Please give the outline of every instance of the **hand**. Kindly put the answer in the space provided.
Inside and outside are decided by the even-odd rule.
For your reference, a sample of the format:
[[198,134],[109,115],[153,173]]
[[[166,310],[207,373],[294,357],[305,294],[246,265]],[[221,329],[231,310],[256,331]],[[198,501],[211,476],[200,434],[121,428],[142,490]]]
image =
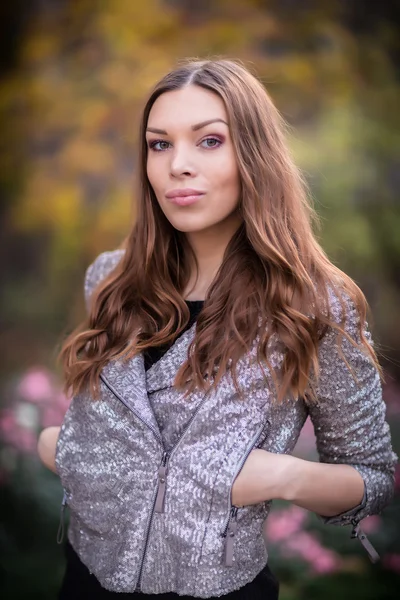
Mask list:
[[292,465],[293,457],[286,455],[276,454],[260,449],[254,449],[249,455],[239,474],[235,480],[232,489],[232,504],[236,506],[244,506],[258,503],[269,500],[286,498],[284,491],[288,481],[290,468]]
[[55,458],[56,446],[60,430],[60,427],[53,426],[45,429],[41,432],[38,441],[37,448],[39,456],[43,464],[48,468],[55,473],[57,473],[55,463]]

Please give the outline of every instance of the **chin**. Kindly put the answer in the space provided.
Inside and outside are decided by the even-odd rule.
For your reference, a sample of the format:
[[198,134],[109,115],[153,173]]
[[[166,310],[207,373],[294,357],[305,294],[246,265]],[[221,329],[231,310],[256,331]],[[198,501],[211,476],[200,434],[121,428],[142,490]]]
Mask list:
[[183,233],[194,233],[203,231],[216,224],[215,222],[206,222],[197,218],[191,219],[186,218],[178,219],[169,219],[172,226],[177,230]]

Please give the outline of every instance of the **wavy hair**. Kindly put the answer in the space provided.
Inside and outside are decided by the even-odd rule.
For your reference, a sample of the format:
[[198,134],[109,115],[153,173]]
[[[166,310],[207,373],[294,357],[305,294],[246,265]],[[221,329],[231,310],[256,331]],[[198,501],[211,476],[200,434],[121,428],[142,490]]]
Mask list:
[[[196,258],[184,234],[173,227],[162,212],[147,176],[147,148],[145,133],[151,107],[161,94],[193,85],[212,91],[224,100],[241,180],[239,210],[243,221],[228,244],[220,267],[208,290],[186,361],[177,372],[174,385],[188,395],[197,388],[207,390],[218,385],[225,373],[230,370],[237,391],[241,394],[237,379],[237,364],[257,340],[257,361],[260,366],[266,365],[277,388],[278,401],[286,397],[314,399],[312,382],[318,377],[318,345],[330,326],[338,331],[338,338],[347,337],[352,343],[364,348],[380,371],[375,353],[364,334],[367,306],[363,293],[351,279],[330,262],[314,236],[313,228],[318,222],[310,201],[306,183],[292,160],[285,138],[286,124],[260,81],[239,62],[223,60],[187,60],[162,78],[154,88],[144,107],[140,131],[137,215],[132,230],[121,246],[126,250],[118,265],[95,290],[87,319],[64,340],[60,354],[68,393],[77,394],[89,385],[94,399],[98,398],[99,375],[108,361],[115,358],[128,359],[152,346],[159,346],[174,340],[188,323],[190,315],[182,294],[189,280],[191,264],[197,265]],[[284,351],[284,358],[278,374],[270,364],[269,347],[275,333]],[[358,314],[358,342],[354,341],[344,329],[350,306],[346,299],[352,303]],[[342,309],[341,323],[334,318],[330,310],[329,289],[338,290]]]

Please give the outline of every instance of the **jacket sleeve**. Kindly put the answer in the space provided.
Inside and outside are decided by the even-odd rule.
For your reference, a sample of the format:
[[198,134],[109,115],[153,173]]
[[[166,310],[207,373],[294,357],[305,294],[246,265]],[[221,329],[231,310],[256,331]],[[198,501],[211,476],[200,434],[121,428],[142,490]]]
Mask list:
[[[317,388],[317,402],[309,405],[309,413],[314,426],[320,462],[352,465],[364,479],[364,496],[362,502],[352,509],[336,516],[322,518],[326,524],[344,525],[361,520],[369,515],[379,513],[392,499],[394,488],[394,472],[397,458],[392,450],[389,426],[385,419],[386,407],[382,397],[382,391],[379,373],[365,350],[354,347],[343,335],[342,344],[343,355],[351,367],[354,377],[340,354],[336,339],[336,330],[330,328],[320,343],[319,352],[320,373]],[[347,315],[345,330],[355,342],[360,342],[357,326],[359,317],[354,305],[346,297]],[[338,297],[331,293],[331,308],[333,317],[339,324],[342,310]],[[371,344],[371,336],[366,326],[365,335]]]
[[117,265],[125,252],[121,248],[113,251],[107,251],[100,254],[89,266],[86,271],[84,281],[84,293],[86,309],[89,313],[91,298],[93,293],[96,288],[101,282]]

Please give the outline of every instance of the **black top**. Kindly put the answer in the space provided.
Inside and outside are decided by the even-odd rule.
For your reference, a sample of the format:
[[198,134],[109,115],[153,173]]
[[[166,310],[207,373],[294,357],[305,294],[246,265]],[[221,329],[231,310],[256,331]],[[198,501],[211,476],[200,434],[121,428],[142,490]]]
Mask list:
[[[145,369],[147,370],[162,357],[165,352],[172,346],[175,341],[175,339],[169,343],[162,346],[154,347],[147,349],[144,353],[144,357]],[[189,321],[184,330],[179,334],[182,335],[186,331],[191,328],[195,321],[203,306],[204,302],[201,300],[194,301],[185,301],[190,311],[190,316]]]
[[[105,598],[112,598],[124,600],[193,600],[188,596],[181,596],[172,592],[161,594],[144,594],[140,592],[124,593],[111,592],[103,588],[95,577],[82,562],[67,539],[65,545],[66,568],[58,600],[101,600]],[[267,565],[257,576],[254,580],[238,590],[219,597],[228,600],[278,600],[279,584]],[[153,347],[144,352],[145,369],[148,370],[153,364],[157,362],[174,342],[174,341],[161,347]],[[194,323],[203,305],[203,301],[186,301],[190,311],[190,319],[184,331],[188,330]]]

